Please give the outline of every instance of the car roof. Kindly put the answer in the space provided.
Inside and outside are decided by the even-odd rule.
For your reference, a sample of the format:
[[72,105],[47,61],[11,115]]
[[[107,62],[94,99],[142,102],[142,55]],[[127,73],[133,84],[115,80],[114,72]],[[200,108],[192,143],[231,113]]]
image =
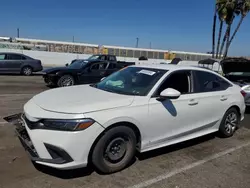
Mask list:
[[25,55],[25,54],[13,52],[0,52],[0,54],[10,54],[21,55]]
[[172,71],[179,70],[196,70],[209,72],[213,73],[215,72],[209,69],[204,69],[203,67],[193,66],[178,65],[168,64],[154,64],[142,65],[138,64],[140,65],[131,65],[134,67],[148,68],[159,69]]

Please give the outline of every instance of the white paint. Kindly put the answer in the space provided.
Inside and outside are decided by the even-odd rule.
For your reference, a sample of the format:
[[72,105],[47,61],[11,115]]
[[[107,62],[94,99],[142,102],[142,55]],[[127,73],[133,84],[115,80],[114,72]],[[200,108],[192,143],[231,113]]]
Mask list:
[[[140,152],[143,152],[174,144],[198,137],[208,134],[212,132],[218,131],[220,122],[226,110],[233,105],[239,106],[241,114],[244,114],[245,106],[244,99],[241,94],[239,86],[233,86],[224,91],[201,93],[194,93],[182,95],[177,99],[173,100],[166,100],[161,102],[151,97],[158,87],[167,76],[175,71],[182,70],[198,70],[214,74],[214,72],[196,67],[168,65],[149,65],[147,66],[136,66],[145,69],[146,67],[159,68],[168,70],[151,89],[146,96],[123,95],[117,93],[104,91],[87,85],[80,85],[49,90],[36,95],[24,105],[24,112],[27,118],[31,121],[36,121],[40,119],[69,119],[90,118],[99,123],[89,126],[86,130],[72,133],[65,131],[37,130],[28,131],[38,153],[43,158],[49,158],[50,156],[43,143],[45,142],[49,144],[57,146],[65,150],[68,154],[74,158],[74,162],[65,164],[52,164],[44,163],[42,164],[61,169],[81,167],[87,165],[89,152],[92,145],[95,140],[105,128],[109,127],[116,123],[124,122],[128,122],[136,125],[142,135]],[[84,143],[84,147],[79,150],[79,143]],[[227,100],[220,100],[222,96],[227,97]],[[113,77],[112,81],[117,81]],[[119,75],[117,80],[120,80]]]
[[248,146],[250,146],[250,142],[246,142],[248,143],[245,143],[227,150],[220,152],[210,156],[198,161],[185,166],[181,168],[175,169],[169,172],[156,177],[145,181],[141,183],[134,185],[128,188],[142,188],[147,187],[154,184],[167,179],[176,175],[204,164],[208,162],[221,157],[238,150]]

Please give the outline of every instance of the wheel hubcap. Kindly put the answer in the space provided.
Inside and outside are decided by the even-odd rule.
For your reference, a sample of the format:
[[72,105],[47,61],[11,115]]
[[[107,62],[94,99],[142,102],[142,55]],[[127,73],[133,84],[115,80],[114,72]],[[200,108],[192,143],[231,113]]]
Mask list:
[[229,114],[226,119],[225,124],[225,128],[226,132],[230,134],[230,133],[235,131],[237,124],[237,115],[233,112]]
[[107,147],[104,156],[105,154],[105,159],[106,159],[110,162],[114,163],[115,162],[119,162],[124,156],[126,152],[126,141],[122,138],[117,138],[113,140],[108,144],[108,146]]
[[31,74],[31,69],[29,68],[25,68],[24,70],[24,74],[28,75]]
[[68,86],[74,85],[73,84],[73,80],[69,77],[62,80],[62,85],[63,87]]

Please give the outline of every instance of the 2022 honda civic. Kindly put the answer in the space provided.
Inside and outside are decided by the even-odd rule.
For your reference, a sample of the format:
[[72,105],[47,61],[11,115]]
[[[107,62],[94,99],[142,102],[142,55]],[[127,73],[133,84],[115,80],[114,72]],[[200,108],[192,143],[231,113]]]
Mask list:
[[71,169],[84,167],[91,162],[101,173],[111,173],[125,169],[135,156],[136,150],[143,152],[166,146],[212,133],[217,132],[224,137],[231,137],[240,126],[240,121],[244,119],[245,104],[240,87],[234,84],[218,74],[202,68],[173,65],[142,65],[127,67],[112,74],[96,84],[75,86],[54,89],[43,92],[35,96],[25,104],[23,113],[3,118],[9,122],[14,123],[21,142],[30,155],[31,159],[37,163],[59,169]]

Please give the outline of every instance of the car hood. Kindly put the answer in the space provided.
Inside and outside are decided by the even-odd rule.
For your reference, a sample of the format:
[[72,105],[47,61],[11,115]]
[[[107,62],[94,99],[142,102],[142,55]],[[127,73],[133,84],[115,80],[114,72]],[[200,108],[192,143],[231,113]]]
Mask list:
[[224,74],[232,73],[237,72],[250,72],[250,60],[242,58],[236,58],[238,59],[231,58],[233,59],[226,59],[221,61],[220,63]]
[[49,74],[55,73],[59,71],[70,70],[72,70],[67,67],[53,67],[55,68],[50,68],[43,70],[44,73]]
[[61,113],[67,113],[72,114],[85,113],[109,109],[127,106],[131,104],[134,100],[134,96],[132,96],[117,94],[105,91],[92,87],[88,85],[82,85],[78,86],[74,86],[59,88],[48,90],[37,95],[32,98],[33,102],[41,108],[47,111],[51,111]]

